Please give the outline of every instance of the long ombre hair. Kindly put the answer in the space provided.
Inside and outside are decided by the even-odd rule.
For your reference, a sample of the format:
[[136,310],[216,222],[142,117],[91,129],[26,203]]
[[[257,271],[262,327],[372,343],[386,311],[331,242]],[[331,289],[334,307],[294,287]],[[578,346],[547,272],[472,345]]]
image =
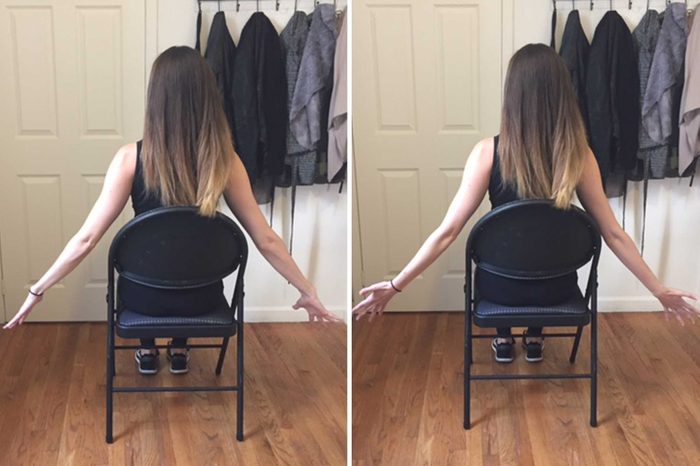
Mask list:
[[152,67],[149,81],[142,150],[143,175],[146,189],[159,197],[164,206],[189,205],[198,206],[201,214],[205,216],[215,216],[218,201],[227,183],[232,159],[235,155],[231,133],[223,110],[222,101],[213,72],[197,51],[185,46],[176,46],[168,49],[158,56]]
[[552,48],[541,44],[529,44],[517,51],[511,59],[507,71],[502,112],[499,148],[499,161],[504,182],[515,189],[521,198],[552,199],[557,208],[568,208],[582,173],[588,144],[582,117],[568,71],[563,61]]

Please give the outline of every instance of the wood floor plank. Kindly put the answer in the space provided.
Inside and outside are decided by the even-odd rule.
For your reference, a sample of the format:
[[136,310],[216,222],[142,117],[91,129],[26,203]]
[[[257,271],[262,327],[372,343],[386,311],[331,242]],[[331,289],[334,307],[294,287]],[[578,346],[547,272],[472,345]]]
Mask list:
[[[356,322],[353,329],[353,464],[362,466],[419,464],[529,465],[595,464],[642,465],[700,464],[700,333],[700,325],[680,327],[675,321],[667,322],[661,313],[635,313],[601,314],[599,318],[598,411],[599,428],[588,426],[590,384],[587,380],[515,381],[476,381],[472,386],[472,430],[462,430],[463,313],[388,314],[374,323]],[[590,363],[589,328],[585,330],[575,365],[568,362],[571,339],[547,339],[544,363],[526,364],[518,346],[516,363],[508,365],[493,363],[489,339],[474,342],[475,363],[473,373],[587,372]]]
[[[236,393],[152,393],[114,394],[114,425],[115,443],[105,444],[105,325],[93,323],[76,324],[26,324],[10,332],[0,332],[0,348],[4,349],[0,365],[0,448],[3,465],[223,465],[346,465],[346,331],[342,324],[248,324],[246,328],[245,369],[245,442],[235,441]],[[137,373],[132,351],[117,351],[115,385],[182,386],[188,384],[235,385],[236,344],[232,338],[221,377],[214,374],[218,353],[214,350],[191,350],[190,372],[183,377],[168,373],[166,358],[161,353],[161,369],[158,375],[148,378]]]

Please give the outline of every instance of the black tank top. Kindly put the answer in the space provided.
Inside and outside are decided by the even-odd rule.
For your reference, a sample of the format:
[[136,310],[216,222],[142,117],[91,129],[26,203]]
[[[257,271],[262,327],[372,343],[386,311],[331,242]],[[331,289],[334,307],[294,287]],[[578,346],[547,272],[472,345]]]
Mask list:
[[[577,282],[577,274],[574,273],[552,279],[524,281],[506,278],[478,269],[475,273],[475,286],[478,299],[483,299],[500,304],[514,306],[521,305],[537,305],[544,306],[557,304],[565,301],[580,292]],[[488,189],[492,209],[519,199],[517,192],[504,182],[501,175],[498,151],[499,136],[495,136],[493,160]]]
[[[219,307],[228,305],[223,294],[223,285],[222,281],[200,288],[184,290],[166,290],[147,287],[120,277],[118,281],[118,298],[120,306],[143,314],[155,316],[181,316],[202,314]],[[144,181],[141,154],[142,141],[137,141],[137,158],[131,193],[132,206],[136,216],[163,206],[158,196],[146,190]]]

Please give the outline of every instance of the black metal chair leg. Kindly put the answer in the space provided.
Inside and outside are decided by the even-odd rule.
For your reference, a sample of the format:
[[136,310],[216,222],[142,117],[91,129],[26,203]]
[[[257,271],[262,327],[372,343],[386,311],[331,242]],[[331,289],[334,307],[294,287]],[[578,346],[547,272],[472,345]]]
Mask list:
[[244,397],[244,372],[243,337],[243,326],[241,322],[239,326],[237,338],[237,384],[238,388],[237,393],[237,428],[236,439],[242,442],[244,438],[243,431]]
[[583,328],[582,326],[578,326],[571,353],[569,360],[572,365],[575,361],[576,357],[581,337]]
[[108,328],[108,333],[106,375],[106,442],[110,445],[113,441],[113,388],[114,366],[114,358],[115,354],[113,329]]
[[229,339],[229,337],[224,337],[222,344],[215,372],[216,375],[220,375],[222,370],[223,364],[225,357],[228,345]]
[[594,310],[591,317],[591,401],[590,424],[593,428],[597,426],[597,314]]
[[465,430],[469,430],[471,426],[470,425],[470,401],[471,395],[470,391],[471,377],[471,361],[470,363],[471,353],[469,347],[465,345],[465,359],[464,392],[464,423],[463,425]]

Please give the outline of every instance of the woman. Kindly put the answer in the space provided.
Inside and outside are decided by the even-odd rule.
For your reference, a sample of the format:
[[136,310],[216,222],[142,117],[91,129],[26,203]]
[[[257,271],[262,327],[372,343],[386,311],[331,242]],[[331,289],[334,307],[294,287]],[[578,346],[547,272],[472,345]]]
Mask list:
[[[214,216],[222,193],[231,210],[267,261],[302,294],[292,308],[305,308],[311,321],[338,321],[323,307],[313,285],[305,278],[287,251],[283,242],[268,225],[254,199],[246,171],[233,147],[232,138],[213,73],[201,56],[190,47],[172,47],[160,55],[153,64],[149,83],[143,141],[125,145],[117,152],[107,171],[102,192],[83,225],[49,269],[29,290],[29,294],[17,314],[3,328],[8,329],[21,325],[49,288],[61,280],[82,262],[121,212],[131,195],[135,215],[163,206],[195,205],[202,216]],[[195,315],[209,311],[215,306],[226,304],[222,282],[194,290],[159,290],[146,287],[119,277],[118,288],[119,306],[150,315]],[[141,340],[141,347],[135,352],[140,373],[153,374],[158,371],[158,353],[152,340]],[[187,373],[186,339],[176,339],[169,344],[168,353],[173,373]]]
[[[568,209],[575,192],[584,208],[597,221],[606,244],[623,263],[661,303],[665,311],[672,312],[681,323],[699,311],[685,301],[684,297],[697,299],[693,294],[663,286],[639,254],[634,243],[616,221],[605,196],[596,159],[587,144],[585,130],[568,72],[562,60],[549,46],[531,44],[520,49],[511,59],[506,78],[500,135],[477,143],[467,161],[461,185],[440,226],[432,233],[409,263],[391,280],[374,284],[359,291],[363,299],[353,310],[359,319],[368,314],[371,321],[375,315],[381,314],[393,296],[404,288],[440,256],[455,239],[478,207],[487,191],[493,208],[518,199],[551,199],[557,208]],[[554,279],[523,282],[503,278],[479,269],[475,277],[476,291],[479,298],[506,305],[551,305],[563,302],[579,291],[576,273]],[[510,328],[499,328],[492,344],[497,362],[512,362],[514,357],[514,341]],[[528,362],[541,361],[543,347],[542,328],[529,328],[522,338]]]

